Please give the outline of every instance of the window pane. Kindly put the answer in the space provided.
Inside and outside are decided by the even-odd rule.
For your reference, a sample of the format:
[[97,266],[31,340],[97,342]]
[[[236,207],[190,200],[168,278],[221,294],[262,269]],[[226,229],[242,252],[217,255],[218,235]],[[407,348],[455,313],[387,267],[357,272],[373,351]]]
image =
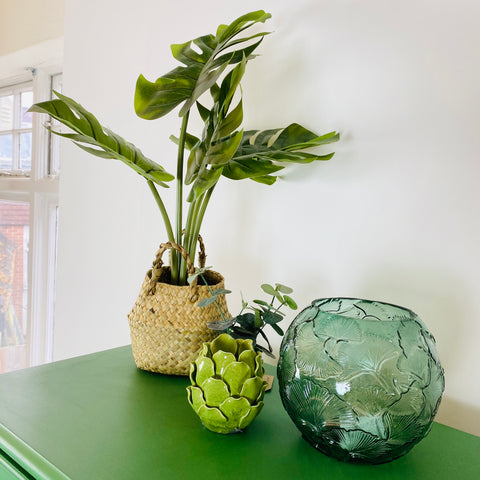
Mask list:
[[20,168],[23,170],[31,170],[31,163],[32,141],[32,133],[24,133],[20,135]]
[[14,98],[12,94],[7,96],[0,96],[0,130],[11,130],[13,127],[13,100]]
[[32,90],[27,92],[22,92],[21,97],[21,128],[32,128],[32,113],[26,111],[31,107],[33,103],[33,94]]
[[0,135],[0,169],[12,169],[12,164],[13,146],[12,135]]
[[27,321],[28,265],[28,253],[30,210],[29,203],[0,201],[0,373],[27,367],[27,348],[26,343]]

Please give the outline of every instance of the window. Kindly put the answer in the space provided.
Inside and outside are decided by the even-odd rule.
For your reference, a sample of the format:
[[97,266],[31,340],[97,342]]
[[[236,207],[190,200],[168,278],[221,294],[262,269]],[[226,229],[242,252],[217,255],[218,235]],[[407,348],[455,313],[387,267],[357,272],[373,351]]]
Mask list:
[[0,173],[9,173],[21,175],[29,175],[31,168],[32,144],[32,114],[27,112],[33,101],[33,86],[31,82],[9,88],[4,88],[0,90]]
[[61,92],[61,75],[53,71],[31,69],[31,72],[11,84],[0,78],[0,373],[52,361],[54,293],[58,207],[58,178],[59,170],[58,143],[43,125],[44,119],[27,112],[32,103],[51,98],[52,88]]

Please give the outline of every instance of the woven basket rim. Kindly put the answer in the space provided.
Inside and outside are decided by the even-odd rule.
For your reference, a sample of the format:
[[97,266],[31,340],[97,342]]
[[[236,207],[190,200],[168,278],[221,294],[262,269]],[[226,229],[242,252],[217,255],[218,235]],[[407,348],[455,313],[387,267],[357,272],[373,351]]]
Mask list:
[[[206,270],[204,275],[207,279],[207,281],[211,279],[213,282],[208,282],[208,286],[213,287],[225,280],[222,274],[213,270]],[[156,284],[168,285],[169,287],[182,288],[193,288],[189,285],[175,285],[165,281],[161,281],[162,277],[167,276],[169,277],[171,271],[170,266],[161,266],[162,274]],[[152,272],[152,268],[146,272],[146,279],[151,280]],[[198,284],[199,288],[207,286],[204,284]]]

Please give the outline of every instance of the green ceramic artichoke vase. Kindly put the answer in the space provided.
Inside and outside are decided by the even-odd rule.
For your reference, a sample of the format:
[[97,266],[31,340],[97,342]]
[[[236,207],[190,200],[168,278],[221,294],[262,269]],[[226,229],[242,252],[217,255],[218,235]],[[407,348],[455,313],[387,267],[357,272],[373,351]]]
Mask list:
[[212,341],[204,344],[199,356],[191,365],[190,370],[191,386],[187,387],[189,403],[204,425],[211,431],[224,434],[242,431],[249,425],[262,409],[266,384],[263,380],[264,369],[261,354],[255,351],[251,340],[234,339],[227,334],[221,334]]
[[444,388],[444,374],[436,351],[434,339],[417,315],[408,309],[384,303],[350,298],[318,299],[299,314],[289,328],[282,343],[278,368],[278,377],[282,401],[289,415],[306,440],[323,453],[343,461],[371,463],[384,463],[405,454],[428,433],[439,405]]

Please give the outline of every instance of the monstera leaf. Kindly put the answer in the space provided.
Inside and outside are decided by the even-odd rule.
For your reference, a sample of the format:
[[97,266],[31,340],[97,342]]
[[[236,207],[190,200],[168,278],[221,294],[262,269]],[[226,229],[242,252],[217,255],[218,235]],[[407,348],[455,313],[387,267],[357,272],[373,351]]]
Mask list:
[[173,180],[174,176],[166,172],[161,166],[144,156],[140,149],[100,124],[96,117],[70,98],[55,91],[58,99],[37,103],[29,109],[33,112],[46,113],[77,133],[63,133],[49,129],[53,133],[72,140],[78,146],[89,153],[102,158],[111,159],[118,159],[126,164],[146,179],[164,187],[169,187],[164,182]]
[[223,169],[222,174],[228,178],[235,180],[249,178],[260,183],[271,184],[275,182],[277,177],[271,174],[284,168],[280,163],[310,163],[316,160],[328,160],[333,157],[333,153],[322,155],[299,151],[309,148],[332,143],[338,141],[339,134],[332,132],[319,136],[298,124],[294,123],[285,128],[260,131],[248,131],[244,132],[241,144],[229,162]]
[[[178,114],[183,117],[203,93],[209,90],[217,81],[227,66],[239,63],[245,58],[249,58],[268,32],[262,32],[243,38],[233,39],[241,32],[259,22],[265,22],[271,15],[260,10],[239,17],[229,25],[220,25],[217,30],[216,35],[206,35],[187,42],[183,44],[176,44],[171,46],[173,56],[186,66],[180,66],[159,78],[154,82],[150,82],[141,74],[137,81],[134,103],[136,113],[142,118],[150,120],[162,117],[184,101],[185,103]],[[239,44],[248,44],[242,48],[234,49]],[[248,42],[257,38],[261,39],[253,43]],[[192,48],[192,41],[196,48]]]
[[238,149],[243,137],[243,131],[235,130],[241,125],[243,118],[243,108],[241,99],[233,110],[229,112],[230,106],[244,73],[247,60],[244,55],[241,61],[226,75],[220,86],[215,84],[210,89],[214,104],[210,111],[197,102],[197,107],[201,116],[205,123],[202,138],[192,148],[189,156],[185,184],[193,183],[188,200],[193,201],[217,183],[222,173],[223,168],[230,160]]

